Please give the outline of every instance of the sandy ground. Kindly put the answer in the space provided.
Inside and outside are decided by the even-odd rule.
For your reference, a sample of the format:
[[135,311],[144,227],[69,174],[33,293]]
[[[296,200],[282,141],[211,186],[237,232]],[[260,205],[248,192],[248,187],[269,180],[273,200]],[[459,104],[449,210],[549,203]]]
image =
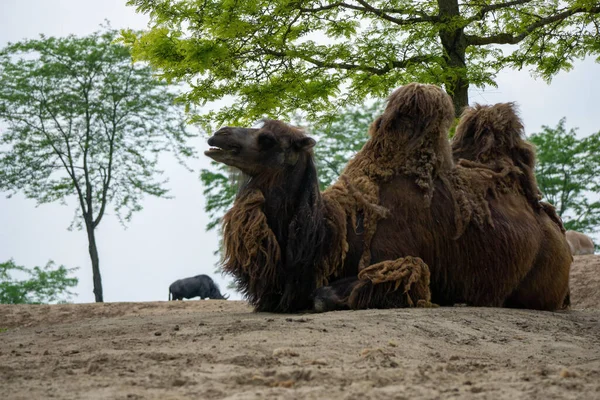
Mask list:
[[590,308],[600,309],[600,255],[587,255],[583,256],[576,256],[571,268],[570,276],[571,298],[573,308],[582,309]]
[[181,398],[214,399],[304,398],[315,399],[600,399],[600,256],[577,257],[573,272],[572,298],[574,306],[572,311],[554,313],[519,310],[462,307],[427,309],[370,310],[297,315],[254,314],[245,303],[232,301],[208,301],[90,304],[42,306],[0,306],[0,398],[5,399],[177,399]]

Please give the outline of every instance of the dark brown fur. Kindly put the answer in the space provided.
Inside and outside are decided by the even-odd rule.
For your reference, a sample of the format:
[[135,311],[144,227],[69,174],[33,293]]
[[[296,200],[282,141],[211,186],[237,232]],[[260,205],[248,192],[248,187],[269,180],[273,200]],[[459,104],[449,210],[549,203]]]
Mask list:
[[[469,168],[488,168],[505,176],[501,181],[501,186],[505,189],[512,189],[523,193],[534,211],[546,214],[564,235],[565,231],[562,221],[558,215],[554,206],[546,202],[540,201],[542,196],[537,184],[534,172],[535,164],[535,147],[524,139],[524,127],[519,117],[514,103],[500,103],[491,106],[477,105],[464,111],[452,142],[452,147],[454,159],[459,165]],[[564,243],[559,243],[559,253],[564,253]],[[568,274],[568,268],[563,267],[561,275]],[[568,292],[563,305],[568,306]],[[557,242],[565,242],[556,236]],[[553,279],[549,275],[545,279]]]
[[[455,166],[446,136],[454,115],[451,99],[441,89],[430,85],[409,84],[390,95],[386,111],[371,125],[369,142],[350,162],[337,183],[322,194],[318,192],[316,172],[309,147],[295,144],[308,139],[298,130],[280,122],[269,122],[260,130],[245,129],[243,135],[234,128],[218,132],[211,140],[228,151],[208,154],[215,159],[237,167],[251,176],[233,207],[225,218],[225,270],[233,274],[256,310],[288,312],[311,308],[311,291],[316,289],[315,304],[318,310],[419,305],[464,303],[480,306],[510,306],[541,309],[557,309],[565,298],[570,254],[563,252],[560,231],[546,214],[533,212],[526,197],[517,192],[500,190],[507,172],[483,168]],[[271,137],[269,146],[261,148],[264,135]]]
[[266,138],[258,148],[260,159],[256,165],[261,165],[260,173],[256,173],[251,169],[243,172],[250,173],[240,189],[234,206],[224,217],[224,244],[225,248],[224,269],[233,275],[242,291],[258,311],[292,312],[311,308],[310,295],[317,285],[322,285],[328,272],[328,255],[324,254],[326,239],[335,241],[335,234],[331,232],[324,216],[325,210],[318,188],[318,182],[310,148],[314,142],[307,142],[308,149],[295,147],[307,138],[300,129],[294,128],[278,121],[266,121],[262,129],[257,132],[257,138]]

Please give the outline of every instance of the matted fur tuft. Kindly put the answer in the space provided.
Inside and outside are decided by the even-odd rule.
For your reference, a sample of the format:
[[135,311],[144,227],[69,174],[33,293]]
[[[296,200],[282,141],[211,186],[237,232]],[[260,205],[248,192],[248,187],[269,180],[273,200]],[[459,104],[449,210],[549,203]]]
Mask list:
[[[466,108],[462,114],[452,142],[452,150],[455,158],[462,158],[479,162],[485,163],[497,160],[502,157],[509,156],[517,158],[523,156],[527,156],[519,160],[532,167],[535,161],[535,155],[532,145],[524,140],[524,127],[518,113],[515,103],[500,103],[493,105],[481,105],[477,104],[473,107]],[[513,154],[513,150],[526,149],[528,154]]]
[[535,147],[524,139],[524,128],[514,103],[500,103],[493,105],[476,105],[464,111],[452,142],[452,150],[455,161],[466,167],[479,167],[483,166],[504,173],[512,179],[514,189],[522,191],[534,208],[539,209],[540,194],[534,173],[535,159]]
[[381,118],[381,124],[376,131],[372,132],[372,137],[382,136],[392,131],[400,129],[404,132],[404,139],[409,143],[414,140],[420,141],[428,139],[428,135],[434,135],[429,140],[436,141],[441,138],[437,134],[443,135],[445,139],[454,117],[454,108],[451,98],[438,86],[412,83],[395,90],[389,97],[386,108]]

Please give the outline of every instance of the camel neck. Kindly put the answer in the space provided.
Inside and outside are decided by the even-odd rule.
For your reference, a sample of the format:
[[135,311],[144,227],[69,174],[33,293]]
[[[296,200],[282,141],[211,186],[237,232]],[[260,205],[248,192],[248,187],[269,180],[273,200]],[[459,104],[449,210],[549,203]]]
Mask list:
[[282,169],[270,171],[258,176],[248,178],[241,185],[238,197],[243,196],[244,192],[256,190],[260,191],[264,197],[263,212],[283,251],[287,244],[289,227],[292,222],[299,223],[298,216],[310,209],[322,209],[322,202],[316,168],[312,156],[300,157],[294,165],[289,165]]

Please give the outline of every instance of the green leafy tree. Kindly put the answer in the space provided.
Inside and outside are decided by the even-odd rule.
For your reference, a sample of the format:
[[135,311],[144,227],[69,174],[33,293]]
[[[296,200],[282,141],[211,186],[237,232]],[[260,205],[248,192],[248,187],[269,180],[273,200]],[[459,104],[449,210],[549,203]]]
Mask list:
[[165,79],[188,82],[191,88],[184,97],[191,104],[202,104],[231,96],[233,103],[199,117],[203,121],[248,123],[262,117],[290,118],[297,110],[303,110],[309,119],[334,113],[340,106],[363,103],[368,97],[381,98],[388,95],[393,88],[411,81],[442,84],[452,97],[458,115],[468,103],[468,87],[495,86],[496,73],[505,68],[528,68],[548,82],[558,71],[571,69],[573,60],[600,53],[600,6],[597,0],[508,0],[250,0],[242,1],[220,0],[189,1],[128,0],[127,4],[135,6],[138,12],[150,14],[152,28],[143,34],[124,33],[124,40],[133,46],[133,57],[149,61]]
[[322,191],[336,181],[351,157],[359,151],[368,139],[368,132],[370,124],[383,112],[383,103],[375,102],[370,105],[348,108],[330,117],[327,123],[323,125],[316,123],[308,124],[308,132],[319,142],[315,149],[315,159]]
[[[15,264],[13,259],[0,264],[0,304],[39,304],[55,302],[69,302],[73,293],[68,290],[75,287],[78,283],[78,279],[69,275],[78,268],[68,269],[62,265],[56,268],[54,261],[50,261],[42,268],[37,266],[32,269],[21,266]],[[19,280],[13,277],[14,273],[27,278]]]
[[537,156],[536,175],[539,187],[543,194],[545,199],[557,207],[557,211],[564,221],[565,228],[588,233],[596,232],[600,226],[600,199],[598,195],[600,191],[600,132],[579,139],[576,134],[576,129],[567,130],[565,126],[566,121],[564,117],[554,128],[543,126],[542,132],[534,134],[529,138],[537,147]]
[[128,47],[114,42],[118,35],[115,30],[106,29],[85,37],[70,36],[62,38],[47,37],[10,44],[0,51],[0,122],[7,126],[0,134],[0,190],[13,194],[20,193],[42,204],[74,198],[77,202],[77,210],[71,227],[86,228],[93,274],[95,301],[104,301],[95,233],[108,207],[112,206],[122,224],[129,221],[133,213],[142,209],[141,202],[145,195],[167,197],[166,180],[157,166],[159,153],[171,152],[181,161],[195,154],[186,143],[191,135],[187,132],[184,111],[175,101],[176,96],[165,83],[154,79],[150,66],[133,63]]

